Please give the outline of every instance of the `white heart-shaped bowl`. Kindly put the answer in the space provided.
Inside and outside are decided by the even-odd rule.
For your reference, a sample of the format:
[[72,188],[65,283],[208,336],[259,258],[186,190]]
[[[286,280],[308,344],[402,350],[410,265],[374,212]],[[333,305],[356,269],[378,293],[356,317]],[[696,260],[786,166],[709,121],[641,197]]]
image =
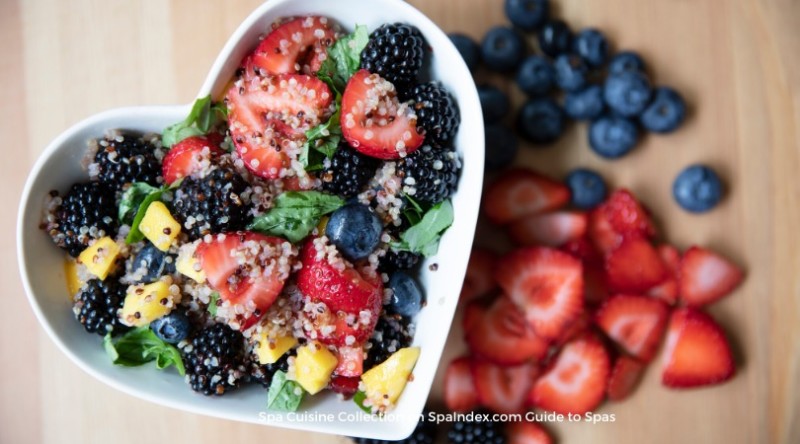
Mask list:
[[220,97],[243,57],[257,45],[259,38],[277,18],[310,14],[329,16],[351,31],[357,23],[372,29],[389,22],[406,22],[419,27],[433,51],[431,66],[432,79],[441,80],[459,102],[462,121],[456,142],[463,164],[459,187],[452,200],[455,211],[455,222],[442,238],[438,255],[427,260],[420,275],[427,297],[427,305],[418,316],[414,345],[421,347],[421,355],[415,368],[413,381],[408,384],[394,412],[382,418],[361,415],[355,403],[342,401],[331,394],[306,399],[297,414],[265,413],[266,395],[264,389],[253,386],[218,397],[207,397],[194,393],[174,371],[159,371],[148,365],[136,368],[113,366],[104,352],[99,335],[88,335],[74,318],[65,282],[63,252],[54,246],[47,234],[38,228],[43,215],[45,195],[51,190],[66,191],[73,182],[89,179],[81,164],[88,141],[116,128],[157,132],[186,116],[191,106],[154,106],[116,109],[95,115],[70,128],[50,143],[31,171],[24,190],[18,216],[18,256],[23,284],[32,307],[44,329],[63,352],[85,371],[109,385],[129,394],[160,404],[191,412],[228,419],[312,431],[384,439],[401,439],[409,435],[417,423],[429,393],[456,307],[473,239],[481,194],[484,162],[484,134],[479,101],[471,75],[457,51],[443,32],[419,11],[400,0],[273,0],[264,4],[251,14],[234,33],[217,58],[198,96]]

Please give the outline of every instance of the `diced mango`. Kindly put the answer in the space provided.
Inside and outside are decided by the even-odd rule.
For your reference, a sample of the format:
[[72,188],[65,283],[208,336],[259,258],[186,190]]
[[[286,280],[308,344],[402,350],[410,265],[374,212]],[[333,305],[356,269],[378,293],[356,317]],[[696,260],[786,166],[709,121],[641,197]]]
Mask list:
[[85,284],[85,283],[78,274],[78,269],[79,265],[72,257],[68,257],[65,261],[64,266],[68,292],[71,300],[76,295]]
[[318,343],[312,343],[298,349],[295,365],[296,380],[304,390],[313,395],[319,392],[326,387],[338,362],[336,356],[323,345]]
[[194,249],[188,251],[181,249],[176,262],[176,270],[180,273],[190,278],[199,283],[202,283],[206,281],[206,276],[204,271],[200,267],[199,260],[193,255]]
[[176,302],[169,289],[170,285],[164,281],[158,281],[147,285],[141,284],[129,287],[120,315],[123,324],[136,327],[147,324],[157,319],[166,315],[176,306]]
[[267,337],[266,332],[261,332],[257,338],[258,344],[255,348],[255,352],[258,358],[259,363],[263,365],[268,364],[272,364],[278,361],[287,351],[296,346],[298,342],[296,338],[290,336],[275,338],[271,338]]
[[399,350],[393,354],[384,362],[364,373],[361,378],[364,384],[366,397],[372,401],[373,406],[379,409],[387,407],[387,403],[393,406],[403,391],[420,354],[420,347],[407,347]]
[[78,259],[87,269],[90,273],[98,277],[99,279],[104,280],[113,268],[120,251],[119,245],[110,237],[107,236],[97,240],[82,252],[80,254]]
[[162,251],[167,251],[174,240],[179,234],[181,230],[181,225],[171,215],[165,204],[159,201],[154,201],[147,208],[144,216],[139,225],[139,229],[150,242]]

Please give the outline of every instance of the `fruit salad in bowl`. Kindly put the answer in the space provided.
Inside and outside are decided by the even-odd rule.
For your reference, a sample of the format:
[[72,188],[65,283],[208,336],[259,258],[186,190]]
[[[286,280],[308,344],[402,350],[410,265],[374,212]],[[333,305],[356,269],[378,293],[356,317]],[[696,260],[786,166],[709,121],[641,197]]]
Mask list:
[[[401,437],[410,432],[426,397],[455,307],[467,257],[450,257],[468,251],[477,212],[483,156],[482,142],[468,149],[464,142],[481,126],[474,87],[456,51],[438,29],[407,5],[389,0],[407,21],[365,17],[363,23],[285,2],[265,5],[245,22],[220,56],[200,97],[190,107],[144,110],[119,110],[83,123],[55,142],[35,168],[24,196],[20,227],[38,214],[39,235],[21,229],[21,261],[27,290],[45,327],[81,366],[137,395],[169,386],[168,395],[144,394],[155,401],[208,414],[255,422],[271,411],[269,423],[341,433],[343,426],[292,424],[282,414],[301,411],[359,411],[380,418],[396,411],[409,415],[392,428],[354,433],[379,437]],[[59,262],[63,297],[57,304],[74,319],[69,327],[44,301],[30,276],[35,249],[50,265]],[[454,60],[470,83],[454,83],[454,74],[442,76],[442,63]],[[51,180],[41,173],[61,161],[68,171]],[[50,247],[30,246],[48,237]],[[48,277],[47,291],[59,288]]]

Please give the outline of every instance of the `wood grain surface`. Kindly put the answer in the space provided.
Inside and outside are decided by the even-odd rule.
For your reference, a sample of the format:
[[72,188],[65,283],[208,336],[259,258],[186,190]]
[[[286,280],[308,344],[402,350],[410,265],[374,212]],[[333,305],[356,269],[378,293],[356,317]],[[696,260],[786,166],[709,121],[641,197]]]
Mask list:
[[[800,443],[800,123],[800,2],[789,0],[554,0],[556,12],[576,28],[593,25],[607,32],[616,47],[642,51],[656,83],[673,85],[687,97],[692,114],[682,131],[667,137],[648,136],[634,154],[615,162],[602,161],[588,151],[584,125],[574,125],[555,147],[544,150],[523,149],[517,161],[557,176],[578,165],[600,169],[613,185],[631,187],[654,211],[665,234],[681,248],[697,243],[714,247],[747,267],[748,279],[736,293],[711,309],[733,338],[740,370],[735,380],[722,386],[692,391],[670,391],[659,386],[657,367],[652,365],[641,388],[625,403],[603,406],[599,413],[615,413],[616,423],[554,425],[550,428],[562,443],[662,443],[685,442],[730,443]],[[156,406],[112,390],[83,373],[56,349],[35,320],[22,291],[15,259],[15,215],[24,178],[46,143],[73,123],[100,111],[124,105],[187,103],[192,99],[223,42],[261,0],[215,1],[0,0],[0,154],[0,209],[0,279],[4,304],[0,314],[0,443],[278,442],[339,443],[342,439],[211,419]],[[723,204],[707,216],[693,216],[679,210],[670,198],[670,184],[681,167],[700,160],[720,170],[730,190]],[[449,31],[462,31],[479,38],[490,26],[504,22],[501,0],[414,0],[414,4]],[[459,352],[460,332],[453,330],[445,361]],[[523,99],[506,80],[489,79],[512,92],[517,103]]]

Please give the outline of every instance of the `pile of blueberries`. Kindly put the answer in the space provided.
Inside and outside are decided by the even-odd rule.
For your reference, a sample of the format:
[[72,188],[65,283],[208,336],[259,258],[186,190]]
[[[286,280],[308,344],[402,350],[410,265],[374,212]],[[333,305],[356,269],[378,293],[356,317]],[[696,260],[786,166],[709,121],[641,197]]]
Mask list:
[[[453,33],[450,37],[473,74],[481,63],[490,71],[514,75],[518,87],[529,97],[516,116],[516,131],[526,140],[536,145],[550,144],[561,136],[569,119],[589,122],[588,138],[591,149],[605,159],[617,159],[629,153],[639,141],[641,132],[668,133],[678,129],[686,115],[686,104],[678,92],[667,86],[653,87],[648,78],[644,61],[635,51],[623,51],[612,55],[605,34],[591,27],[574,33],[564,21],[549,17],[549,0],[505,0],[505,12],[513,27],[498,26],[489,30],[480,44],[463,34]],[[478,87],[486,128],[487,153],[486,158],[487,169],[499,169],[512,164],[518,145],[514,131],[502,123],[511,111],[509,96],[495,86],[485,84]],[[673,192],[675,199],[684,209],[694,212],[708,211],[722,199],[722,185],[717,174],[705,165],[693,165],[682,172],[675,181]],[[536,33],[539,52],[529,53],[523,33]]]

